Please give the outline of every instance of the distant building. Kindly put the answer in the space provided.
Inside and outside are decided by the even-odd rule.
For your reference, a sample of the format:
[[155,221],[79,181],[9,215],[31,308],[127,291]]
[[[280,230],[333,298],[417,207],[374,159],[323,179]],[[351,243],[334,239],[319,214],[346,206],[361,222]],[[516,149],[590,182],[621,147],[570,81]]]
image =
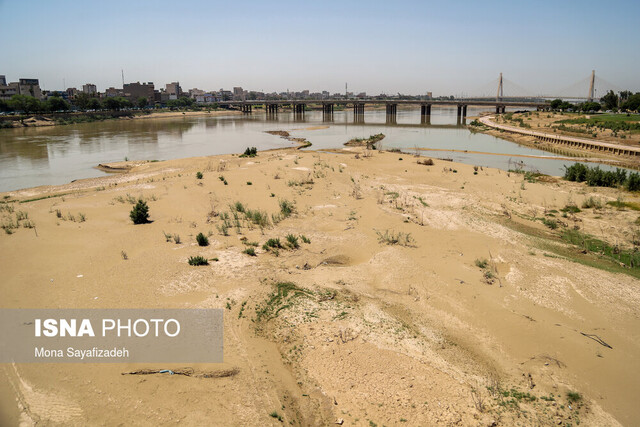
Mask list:
[[432,99],[433,97],[433,96],[432,92],[427,92],[426,97],[427,95],[427,99]]
[[0,75],[0,86],[4,86],[8,85],[6,83],[6,79],[5,75]]
[[19,94],[19,84],[18,82],[14,82],[8,84],[0,85],[0,99],[7,100],[11,98],[13,96]]
[[67,96],[69,99],[73,99],[74,98],[78,95],[78,90],[75,88],[67,88],[66,90]]
[[233,90],[233,100],[237,100],[241,101],[245,100],[245,93],[242,87],[234,87]]
[[122,89],[118,89],[113,87],[110,87],[104,91],[104,97],[119,97],[124,96],[124,93]]
[[146,98],[149,103],[154,103],[154,86],[153,82],[143,83],[137,82],[135,83],[124,84],[123,89],[124,97],[128,99],[133,102],[137,102],[138,98]]
[[87,94],[92,96],[97,94],[97,85],[88,83],[83,85],[83,93]]
[[20,78],[18,85],[19,90],[19,94],[23,95],[32,96],[38,99],[42,99],[42,93],[40,88],[38,79],[24,78]]
[[233,100],[233,92],[231,91],[225,90],[221,88],[218,92],[218,98],[222,101],[229,101]]
[[188,91],[188,96],[191,98],[196,99],[196,97],[201,95],[205,95],[207,93],[203,90],[197,89],[198,88],[193,88]]
[[171,82],[173,83],[166,84],[165,91],[165,92],[168,96],[168,99],[177,99],[181,96],[182,92],[179,82]]

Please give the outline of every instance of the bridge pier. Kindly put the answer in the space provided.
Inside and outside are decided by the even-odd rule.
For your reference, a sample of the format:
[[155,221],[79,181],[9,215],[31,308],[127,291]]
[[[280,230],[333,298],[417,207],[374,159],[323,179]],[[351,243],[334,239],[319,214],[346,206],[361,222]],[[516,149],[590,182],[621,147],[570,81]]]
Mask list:
[[295,103],[293,104],[292,105],[292,109],[294,116],[294,120],[304,120],[304,119],[306,104],[302,103]]
[[278,104],[265,104],[265,108],[267,116],[268,115],[277,115],[278,111]]
[[397,104],[387,104],[386,107],[386,113],[389,118],[389,116],[393,117],[394,122],[397,112]]
[[241,107],[241,111],[246,114],[250,114],[252,111],[252,105],[250,104],[242,104]]
[[431,106],[431,104],[422,104],[421,107],[421,124],[430,124]]
[[497,106],[496,107],[496,114],[504,114],[505,112],[506,107],[504,106],[499,106],[501,105]]
[[334,105],[333,103],[323,103],[323,121],[333,121],[333,117]]

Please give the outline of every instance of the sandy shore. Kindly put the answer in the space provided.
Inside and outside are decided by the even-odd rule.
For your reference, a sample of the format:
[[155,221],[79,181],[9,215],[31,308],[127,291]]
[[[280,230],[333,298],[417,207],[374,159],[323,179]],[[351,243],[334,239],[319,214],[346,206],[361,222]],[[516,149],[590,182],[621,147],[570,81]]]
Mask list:
[[[576,228],[627,249],[637,243],[638,211],[608,207],[607,201],[639,202],[637,197],[614,189],[592,188],[551,178],[531,183],[519,174],[436,160],[433,166],[420,165],[412,155],[347,148],[338,153],[289,150],[263,152],[253,159],[228,155],[139,164],[126,172],[55,187],[41,187],[0,194],[2,224],[15,223],[21,211],[21,226],[0,234],[0,299],[3,307],[128,308],[225,308],[225,363],[190,366],[196,370],[237,369],[237,375],[209,379],[170,375],[124,376],[120,373],[140,368],[173,369],[184,365],[62,364],[4,364],[0,389],[0,424],[92,425],[125,423],[135,425],[284,425],[270,413],[275,411],[285,425],[444,425],[639,425],[640,349],[640,282],[624,267],[563,243],[558,236],[563,230]],[[236,201],[267,213],[272,220],[262,229],[240,215],[226,232],[222,217]],[[130,202],[139,197],[148,201],[152,223],[134,226],[129,219]],[[280,249],[278,255],[261,247],[271,237],[285,242],[288,233],[298,237],[299,248]],[[291,282],[304,291],[278,300],[269,298],[282,282]],[[566,205],[580,206],[592,196],[604,207],[561,216]],[[219,260],[203,267],[190,267],[186,261],[193,254]],[[296,208],[290,217],[283,216],[278,202],[287,200]],[[209,235],[210,246],[199,248],[194,239],[199,232]],[[249,242],[257,242],[256,257],[243,253]],[[612,347],[608,348],[583,334],[595,334]],[[545,226],[540,219],[557,223],[555,231]],[[569,401],[568,392],[580,393],[579,401]]]

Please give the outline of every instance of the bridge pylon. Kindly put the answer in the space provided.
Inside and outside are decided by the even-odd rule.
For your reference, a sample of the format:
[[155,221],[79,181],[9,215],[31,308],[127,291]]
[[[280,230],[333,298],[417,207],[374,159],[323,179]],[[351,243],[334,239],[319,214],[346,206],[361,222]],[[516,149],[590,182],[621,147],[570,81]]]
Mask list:
[[498,102],[502,100],[503,96],[503,80],[502,71],[499,76],[498,89],[497,88],[496,102]]
[[588,97],[587,97],[589,102],[593,102],[595,95],[594,90],[595,92],[595,70],[592,70],[592,73],[590,79],[590,83]]

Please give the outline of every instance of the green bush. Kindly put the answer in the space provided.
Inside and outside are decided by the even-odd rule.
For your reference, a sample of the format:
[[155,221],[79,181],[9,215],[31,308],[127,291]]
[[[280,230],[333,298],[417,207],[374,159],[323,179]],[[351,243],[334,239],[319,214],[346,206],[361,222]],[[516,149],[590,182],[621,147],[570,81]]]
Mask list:
[[134,224],[144,224],[149,222],[149,209],[145,201],[139,199],[136,204],[132,209],[130,213],[130,217]]
[[257,256],[254,248],[252,247],[248,247],[242,252],[244,253],[251,256]]
[[295,235],[291,234],[288,234],[286,237],[288,244],[292,249],[296,249],[299,248],[299,244],[298,239]]
[[198,171],[196,174],[196,178],[199,179],[203,179],[203,175],[202,172]]
[[202,233],[200,233],[196,236],[196,240],[199,246],[207,246],[209,245],[209,241],[207,237]]
[[196,266],[200,266],[207,265],[209,264],[207,259],[203,257],[198,255],[199,256],[191,256],[188,261],[189,265]]
[[264,251],[265,250],[274,249],[281,249],[283,248],[282,244],[279,239],[280,238],[271,238],[267,240],[267,241],[263,246]]
[[245,150],[244,154],[240,155],[240,157],[256,157],[257,155],[257,151],[256,147],[249,147]]

